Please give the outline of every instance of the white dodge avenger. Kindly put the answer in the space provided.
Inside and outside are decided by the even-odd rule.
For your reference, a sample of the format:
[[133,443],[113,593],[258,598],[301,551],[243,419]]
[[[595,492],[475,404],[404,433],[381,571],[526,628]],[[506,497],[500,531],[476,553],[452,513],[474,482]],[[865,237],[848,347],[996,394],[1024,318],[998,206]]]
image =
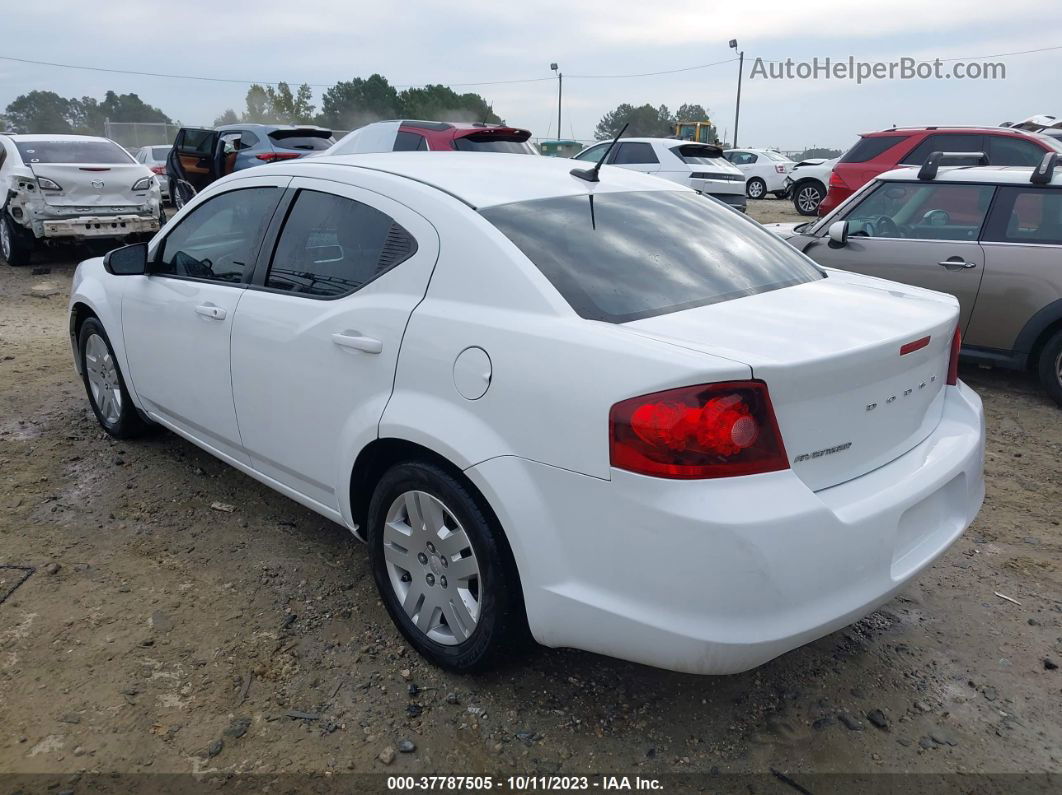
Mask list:
[[983,416],[979,398],[956,378],[959,306],[950,296],[817,266],[756,223],[687,188],[621,168],[573,169],[573,161],[512,155],[415,152],[307,159],[235,173],[196,196],[148,243],[121,248],[77,267],[70,305],[70,337],[93,411],[106,432],[122,439],[160,425],[365,539],[382,601],[407,641],[432,662],[457,671],[483,668],[530,636],[545,646],[573,647],[689,673],[727,673],[747,669],[852,622],[884,602],[943,553],[973,520],[983,500]]

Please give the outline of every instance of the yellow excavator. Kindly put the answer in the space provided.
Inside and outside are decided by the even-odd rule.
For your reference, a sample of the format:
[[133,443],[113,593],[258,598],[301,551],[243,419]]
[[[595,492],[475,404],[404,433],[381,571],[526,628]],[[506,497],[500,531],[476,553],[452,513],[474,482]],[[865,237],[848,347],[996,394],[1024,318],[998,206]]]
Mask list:
[[679,139],[698,143],[711,144],[717,143],[717,135],[715,126],[708,120],[703,121],[683,122],[676,123],[673,128],[675,137]]

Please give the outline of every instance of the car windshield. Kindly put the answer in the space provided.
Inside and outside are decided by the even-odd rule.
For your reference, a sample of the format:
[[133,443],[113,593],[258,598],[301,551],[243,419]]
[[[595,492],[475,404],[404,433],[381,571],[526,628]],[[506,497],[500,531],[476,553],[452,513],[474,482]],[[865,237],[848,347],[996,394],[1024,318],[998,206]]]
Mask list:
[[496,137],[476,136],[464,136],[456,138],[453,142],[454,148],[460,151],[513,153],[520,154],[535,154],[531,146],[524,141]]
[[560,197],[513,203],[484,209],[480,213],[506,235],[536,265],[580,316],[589,319],[621,323],[778,289],[824,278],[812,262],[780,239],[719,202],[690,191],[642,191]]
[[65,141],[14,141],[24,163],[31,164],[39,163],[45,164],[87,163],[96,164],[126,164],[134,161],[121,147],[110,141],[82,140],[69,140]]

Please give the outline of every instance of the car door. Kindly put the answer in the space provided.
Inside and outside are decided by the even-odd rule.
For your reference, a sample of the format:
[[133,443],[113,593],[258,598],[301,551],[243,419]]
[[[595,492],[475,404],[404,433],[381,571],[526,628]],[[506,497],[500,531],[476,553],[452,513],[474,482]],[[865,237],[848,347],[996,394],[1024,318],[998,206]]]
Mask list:
[[1062,192],[1055,188],[1028,185],[1000,187],[982,238],[986,261],[979,297],[965,340],[968,345],[1005,351],[1016,350],[1027,353],[1026,341],[1019,339],[1028,322],[1042,309],[1062,299]]
[[803,250],[820,264],[952,294],[959,300],[961,311],[960,326],[965,334],[974,309],[984,270],[985,256],[978,240],[995,188],[991,185],[933,182],[879,182],[842,217],[849,225],[847,245],[837,248],[829,247],[824,228],[816,229],[816,237]]
[[254,177],[232,183],[232,189],[204,200],[170,222],[165,236],[149,251],[149,274],[131,278],[122,301],[123,334],[128,358],[130,384],[147,411],[158,420],[226,457],[245,463],[233,402],[230,368],[230,336],[234,316],[252,276],[263,237],[290,177]]
[[183,128],[178,132],[168,159],[168,171],[173,177],[187,182],[198,192],[218,178],[218,163],[216,158],[219,134],[214,130],[191,128]]
[[412,210],[379,194],[340,183],[304,178],[293,179],[271,260],[262,263],[238,310],[232,334],[232,383],[241,436],[254,469],[325,512],[338,512],[349,478],[354,453],[376,437],[379,420],[391,392],[402,337],[409,315],[424,295],[438,254],[438,237],[433,226]]
[[650,142],[619,142],[608,157],[607,164],[652,174],[660,170],[659,159]]

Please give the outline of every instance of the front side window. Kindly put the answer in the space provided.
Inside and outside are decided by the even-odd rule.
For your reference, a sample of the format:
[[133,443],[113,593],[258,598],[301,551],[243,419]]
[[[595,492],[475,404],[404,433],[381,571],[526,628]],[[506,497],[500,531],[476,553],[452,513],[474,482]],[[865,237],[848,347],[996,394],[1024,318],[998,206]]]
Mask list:
[[97,164],[127,164],[133,161],[131,156],[116,144],[110,141],[82,140],[64,140],[60,141],[14,141],[24,163],[29,164],[63,164],[74,163]]
[[651,144],[643,142],[634,142],[630,143],[620,143],[616,148],[616,153],[609,162],[614,165],[634,165],[657,164],[659,161],[653,149]]
[[331,194],[302,189],[297,196],[283,228],[266,279],[266,287],[314,297],[335,298],[354,292],[413,255],[416,250],[416,242],[410,234],[389,216],[363,203]]
[[920,182],[916,183],[882,182],[846,215],[850,236],[931,240],[976,241],[995,189],[992,185]]
[[280,188],[258,187],[234,190],[212,198],[189,213],[163,241],[151,273],[237,284],[246,283],[250,280],[261,241],[280,196]]
[[549,198],[488,207],[480,212],[530,259],[579,315],[588,319],[620,323],[746,296],[824,278],[814,264],[782,240],[718,202],[691,191],[659,191],[617,192]]
[[1062,191],[1042,188],[1002,187],[994,207],[984,238],[987,241],[1047,245],[1062,245]]

